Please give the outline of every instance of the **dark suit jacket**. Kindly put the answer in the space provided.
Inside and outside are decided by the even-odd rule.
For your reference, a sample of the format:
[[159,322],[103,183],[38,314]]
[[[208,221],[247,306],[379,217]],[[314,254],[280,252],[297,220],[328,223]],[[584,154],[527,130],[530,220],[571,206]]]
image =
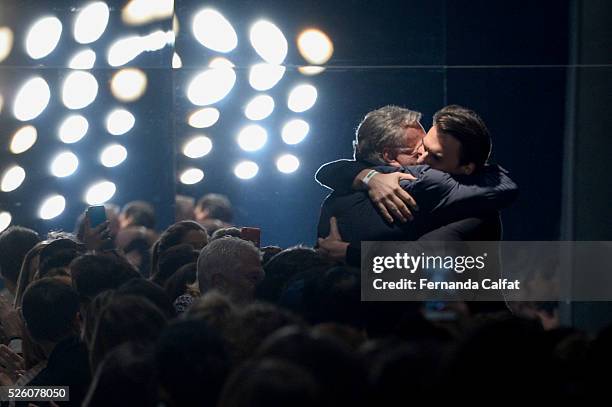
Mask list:
[[413,196],[419,206],[414,221],[401,224],[397,223],[389,224],[385,222],[365,192],[356,192],[349,189],[353,179],[363,168],[372,168],[371,164],[346,160],[340,160],[323,166],[317,173],[316,177],[321,184],[336,189],[323,203],[318,230],[319,237],[327,236],[329,232],[329,217],[336,216],[341,234],[344,240],[352,242],[346,257],[350,264],[359,264],[358,253],[359,242],[366,240],[382,241],[387,240],[499,240],[501,236],[501,225],[498,210],[510,204],[517,197],[518,189],[505,170],[497,166],[488,166],[476,175],[468,177],[459,177],[435,170],[427,166],[414,166],[402,168],[390,167],[374,167],[380,172],[402,171],[417,176],[417,181],[402,181],[401,186]]

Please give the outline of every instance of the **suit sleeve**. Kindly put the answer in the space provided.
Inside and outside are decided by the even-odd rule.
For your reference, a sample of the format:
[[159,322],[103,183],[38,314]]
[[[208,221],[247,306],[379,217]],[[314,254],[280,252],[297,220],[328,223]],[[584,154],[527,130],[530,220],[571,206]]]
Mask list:
[[429,168],[425,168],[419,175],[416,181],[402,181],[402,185],[406,191],[412,195],[419,207],[418,213],[423,214],[434,215],[438,218],[448,216],[448,218],[466,217],[476,215],[486,211],[492,211],[499,210],[511,204],[518,197],[518,187],[502,167],[492,166],[484,170],[478,175],[469,179],[456,178],[446,173]]
[[369,168],[368,164],[360,161],[343,159],[327,163],[320,167],[315,175],[315,178],[319,184],[327,188],[338,192],[344,194],[352,192],[352,184],[355,177],[363,170]]

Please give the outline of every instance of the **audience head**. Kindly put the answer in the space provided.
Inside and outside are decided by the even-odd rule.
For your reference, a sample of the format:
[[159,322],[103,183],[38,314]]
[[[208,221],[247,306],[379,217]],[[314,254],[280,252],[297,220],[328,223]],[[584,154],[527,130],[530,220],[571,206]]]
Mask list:
[[153,230],[138,226],[134,226],[125,228],[119,231],[115,240],[115,244],[117,249],[124,253],[129,262],[137,268],[143,276],[147,276],[150,271],[150,251],[158,236]]
[[227,237],[212,242],[201,250],[198,260],[198,280],[201,292],[212,290],[217,290],[239,303],[249,302],[253,299],[256,286],[264,278],[264,272],[261,265],[260,252],[251,242],[232,237]]
[[195,250],[201,250],[208,242],[208,235],[205,229],[199,223],[192,221],[182,221],[174,224],[169,227],[161,234],[159,238],[152,247],[151,264],[151,275],[155,275],[158,270],[160,256],[170,248],[182,244],[190,245]]
[[151,276],[151,281],[152,281],[162,287],[170,277],[176,273],[179,268],[187,264],[197,262],[199,251],[194,250],[193,246],[186,244],[179,244],[168,249],[160,254],[158,262],[157,272]]
[[491,152],[492,145],[490,133],[480,116],[473,111],[457,105],[449,105],[438,111],[434,116],[432,127],[423,139],[420,149],[419,164],[426,164],[436,169],[458,175],[469,175],[483,167],[486,163]]
[[166,328],[157,342],[156,359],[160,385],[162,392],[167,398],[166,405],[177,406],[190,406],[194,405],[215,406],[222,387],[229,372],[230,360],[223,339],[202,320],[187,320],[174,322]]
[[196,221],[201,222],[212,219],[220,221],[227,224],[231,223],[233,219],[233,211],[232,206],[227,196],[219,194],[211,193],[203,196],[199,199],[195,207],[195,211],[194,212]]
[[34,341],[40,344],[55,344],[68,337],[78,334],[79,330],[78,314],[79,310],[79,300],[77,292],[66,283],[54,278],[43,278],[30,284],[24,293],[22,305],[22,313],[26,328]]
[[241,238],[241,231],[239,228],[233,227],[223,227],[225,228],[220,228],[215,230],[212,234],[210,240],[210,241],[217,240],[217,239],[225,237],[230,236],[238,238]]
[[195,204],[195,199],[192,197],[184,195],[175,195],[175,222],[186,220],[195,220],[194,214]]
[[156,341],[166,324],[167,319],[158,307],[145,298],[133,296],[116,296],[100,311],[96,325],[90,353],[92,371],[95,372],[100,363],[111,350],[124,343],[129,342],[144,346],[151,345]]
[[284,250],[272,257],[264,266],[265,272],[264,280],[259,285],[257,289],[257,298],[268,302],[277,303],[283,290],[292,277],[311,270],[322,271],[330,267],[331,264],[316,251],[314,249],[302,246],[296,246]]
[[140,226],[149,229],[155,229],[156,220],[154,207],[146,201],[132,201],[124,206],[119,216],[120,229],[132,226]]
[[175,310],[170,300],[163,289],[159,286],[147,280],[139,278],[140,279],[131,279],[119,287],[116,291],[116,296],[133,296],[149,300],[168,320],[176,316]]
[[230,376],[225,386],[219,401],[219,407],[258,407],[313,406],[323,404],[319,397],[319,387],[316,381],[308,371],[286,360],[270,359],[262,359],[245,363]]
[[178,297],[187,293],[190,286],[196,284],[197,280],[197,263],[193,262],[180,267],[173,275],[168,278],[164,285],[164,289],[170,301],[174,302]]
[[136,270],[126,259],[112,252],[102,254],[86,254],[74,259],[70,265],[70,271],[72,279],[72,284],[79,296],[83,310],[96,295],[104,291],[117,288],[129,280],[135,278],[142,278]]
[[115,406],[148,407],[157,405],[158,395],[154,354],[151,346],[144,346],[132,343],[126,343],[117,347],[108,353],[96,371],[82,407],[102,407]]
[[355,159],[362,160],[378,165],[406,166],[416,164],[419,146],[422,139],[425,135],[425,131],[420,123],[421,113],[396,106],[389,105],[370,112],[366,115],[357,128],[355,146]]
[[19,226],[10,226],[0,234],[0,273],[5,283],[5,286],[11,291],[15,291],[22,263],[26,255],[40,240],[38,233],[30,229]]

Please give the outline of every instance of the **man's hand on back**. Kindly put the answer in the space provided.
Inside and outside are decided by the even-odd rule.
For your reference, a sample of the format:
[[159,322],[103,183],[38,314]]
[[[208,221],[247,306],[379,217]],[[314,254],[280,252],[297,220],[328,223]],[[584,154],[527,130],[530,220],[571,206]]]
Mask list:
[[402,180],[415,180],[416,178],[409,174],[397,172],[387,174],[379,173],[370,178],[366,186],[361,180],[367,175],[370,170],[363,170],[355,179],[354,187],[358,180],[361,185],[361,189],[367,189],[370,198],[374,203],[385,220],[389,223],[393,223],[394,218],[402,222],[413,219],[412,211],[418,209],[416,202],[398,183]]

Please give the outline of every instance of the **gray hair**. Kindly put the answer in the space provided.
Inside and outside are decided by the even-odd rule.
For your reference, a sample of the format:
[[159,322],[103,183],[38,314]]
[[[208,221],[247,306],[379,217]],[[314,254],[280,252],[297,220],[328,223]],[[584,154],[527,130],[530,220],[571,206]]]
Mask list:
[[403,138],[406,128],[412,127],[416,128],[420,127],[421,113],[397,106],[388,105],[365,114],[366,115],[357,128],[356,133],[356,139],[354,143],[355,149],[354,155],[356,160],[363,160],[378,164],[384,164],[383,151],[386,148],[398,148],[403,147]]
[[241,254],[251,253],[261,258],[260,250],[255,247],[253,243],[239,238],[228,236],[210,242],[200,252],[197,263],[197,279],[199,283],[201,292],[203,292],[208,289],[208,283],[211,276],[215,274],[222,273],[227,270],[232,270],[241,265],[242,258]]

